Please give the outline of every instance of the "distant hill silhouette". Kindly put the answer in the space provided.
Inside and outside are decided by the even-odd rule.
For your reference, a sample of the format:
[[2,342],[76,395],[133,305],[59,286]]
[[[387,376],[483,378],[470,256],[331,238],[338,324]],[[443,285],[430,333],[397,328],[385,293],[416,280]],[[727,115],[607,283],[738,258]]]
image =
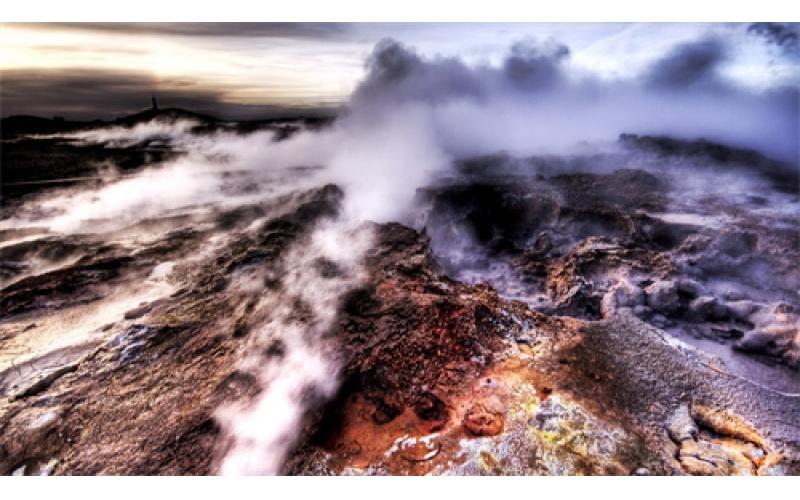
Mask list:
[[98,120],[88,121],[68,121],[58,117],[49,118],[27,115],[14,115],[0,120],[0,129],[3,139],[12,139],[19,136],[30,135],[46,135],[113,126],[131,127],[141,123],[146,123],[155,119],[171,122],[183,119],[198,122],[195,131],[199,133],[223,130],[245,133],[266,129],[274,129],[279,133],[279,137],[284,138],[300,129],[297,124],[301,123],[308,128],[319,128],[331,124],[336,118],[332,116],[313,117],[274,118],[242,121],[223,120],[213,116],[197,113],[179,108],[151,108],[131,115],[122,117],[109,121]]
[[7,139],[22,135],[45,135],[110,126],[134,126],[140,123],[145,123],[155,119],[161,119],[171,122],[181,119],[190,119],[198,122],[202,125],[208,125],[222,122],[218,118],[193,112],[179,108],[151,109],[110,121],[97,120],[89,121],[70,121],[57,117],[49,118],[27,115],[15,115],[4,118],[0,121],[0,128],[3,138]]
[[43,135],[60,133],[94,127],[104,125],[106,123],[99,120],[91,121],[68,121],[56,118],[52,119],[28,115],[14,115],[0,120],[0,127],[3,139],[12,138],[19,135],[29,135],[38,134]]
[[113,125],[133,126],[140,123],[145,123],[155,119],[160,119],[171,122],[183,119],[189,119],[200,122],[202,124],[209,124],[221,122],[222,120],[212,116],[200,114],[179,108],[155,109],[152,108],[129,116],[116,119],[108,124]]

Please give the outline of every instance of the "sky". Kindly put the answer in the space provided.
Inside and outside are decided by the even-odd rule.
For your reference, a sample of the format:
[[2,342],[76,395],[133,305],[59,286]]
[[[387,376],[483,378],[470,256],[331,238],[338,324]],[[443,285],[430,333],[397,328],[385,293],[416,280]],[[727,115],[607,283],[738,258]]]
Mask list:
[[7,22],[0,24],[0,112],[3,117],[18,114],[62,117],[79,120],[116,118],[148,108],[153,94],[162,107],[180,107],[229,119],[252,119],[295,114],[333,113],[348,103],[351,94],[366,77],[366,61],[380,40],[392,39],[431,59],[456,58],[472,68],[501,66],[517,43],[530,42],[568,47],[564,64],[574,79],[587,75],[610,82],[637,78],[681,44],[714,38],[725,51],[714,63],[717,76],[729,83],[758,91],[783,86],[798,86],[797,24],[772,25],[753,30],[749,22],[721,23],[696,22],[682,23],[576,22],[513,23],[440,22],[322,23],[146,23],[136,22],[92,23],[72,22]]

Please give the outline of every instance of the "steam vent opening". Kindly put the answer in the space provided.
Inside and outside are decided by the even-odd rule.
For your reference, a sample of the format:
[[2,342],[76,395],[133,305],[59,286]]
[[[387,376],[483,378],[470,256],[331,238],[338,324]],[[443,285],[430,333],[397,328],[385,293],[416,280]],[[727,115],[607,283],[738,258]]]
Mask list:
[[800,169],[798,155],[797,25],[780,23],[606,24],[402,24],[184,23],[3,24],[3,54],[0,243],[0,474],[12,475],[800,475]]

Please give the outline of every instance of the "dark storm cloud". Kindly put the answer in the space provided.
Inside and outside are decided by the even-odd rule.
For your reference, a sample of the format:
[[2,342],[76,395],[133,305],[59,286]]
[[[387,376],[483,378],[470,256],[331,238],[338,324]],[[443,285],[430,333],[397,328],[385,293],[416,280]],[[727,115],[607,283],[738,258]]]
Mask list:
[[750,24],[747,30],[750,33],[763,37],[767,43],[781,47],[787,50],[796,49],[798,44],[798,33],[796,28],[792,25],[780,23],[762,22]]
[[726,56],[725,46],[717,39],[710,38],[681,44],[673,48],[671,52],[654,64],[645,75],[645,83],[649,86],[667,89],[681,89],[692,86],[716,83],[716,70],[720,63],[724,61]]
[[527,89],[543,89],[552,87],[564,79],[561,63],[568,57],[570,52],[567,46],[553,42],[545,44],[539,44],[532,40],[528,40],[516,43],[511,47],[511,53],[504,62],[504,70],[507,78],[520,88]]
[[418,55],[408,48],[401,44],[391,39],[383,39],[377,44],[372,53],[367,60],[366,67],[369,72],[372,79],[385,84],[397,82],[408,76],[423,65],[422,59]]
[[421,58],[413,49],[391,39],[384,39],[377,43],[372,53],[366,61],[367,74],[354,93],[352,101],[357,104],[366,101],[379,101],[385,98],[395,102],[412,101],[435,102],[460,97],[479,97],[483,92],[484,83],[480,79],[479,70],[467,67],[460,59],[439,57],[430,60]]
[[347,37],[352,31],[352,25],[340,23],[128,23],[40,23],[20,24],[20,26],[31,26],[39,29],[54,30],[85,31],[97,31],[114,34],[144,34],[178,36],[207,37],[257,37],[280,38],[321,39],[335,39]]
[[0,109],[3,117],[19,114],[24,114],[47,117],[58,115],[70,120],[114,119],[144,110],[151,106],[151,96],[155,95],[161,108],[181,108],[226,119],[255,119],[275,117],[331,115],[335,107],[330,105],[319,108],[311,107],[289,107],[273,105],[252,105],[226,102],[221,91],[203,88],[188,80],[157,78],[147,73],[72,69],[68,70],[3,70],[0,91]]
[[414,49],[392,39],[384,39],[377,44],[366,62],[367,75],[359,85],[353,96],[353,103],[360,104],[369,101],[374,103],[386,100],[390,102],[418,101],[430,103],[439,103],[453,99],[466,98],[481,100],[490,94],[508,90],[527,92],[537,92],[554,88],[567,80],[562,64],[569,55],[569,49],[565,45],[550,41],[544,43],[529,39],[513,44],[501,68],[486,65],[468,66],[458,57],[446,57],[422,58]]

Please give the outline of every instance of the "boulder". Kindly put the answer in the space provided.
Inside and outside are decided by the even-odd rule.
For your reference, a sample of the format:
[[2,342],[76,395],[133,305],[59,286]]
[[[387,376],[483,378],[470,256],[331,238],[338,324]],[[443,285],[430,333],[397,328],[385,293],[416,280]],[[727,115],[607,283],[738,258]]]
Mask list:
[[692,298],[699,297],[707,294],[706,288],[700,283],[691,279],[687,278],[680,278],[676,283],[677,289],[681,292],[686,294]]
[[605,295],[602,302],[602,312],[605,317],[612,311],[618,308],[633,308],[644,305],[645,299],[643,291],[639,288],[624,280],[612,287]]
[[733,319],[741,321],[750,321],[750,316],[762,308],[761,305],[749,300],[740,300],[736,301],[733,301],[726,303],[729,316]]
[[728,311],[726,305],[721,301],[715,297],[711,296],[701,296],[691,301],[689,305],[689,311],[692,317],[698,321],[720,321],[728,318]]
[[667,314],[673,314],[679,310],[680,306],[680,302],[677,284],[673,281],[659,280],[644,289],[647,305],[655,311]]

